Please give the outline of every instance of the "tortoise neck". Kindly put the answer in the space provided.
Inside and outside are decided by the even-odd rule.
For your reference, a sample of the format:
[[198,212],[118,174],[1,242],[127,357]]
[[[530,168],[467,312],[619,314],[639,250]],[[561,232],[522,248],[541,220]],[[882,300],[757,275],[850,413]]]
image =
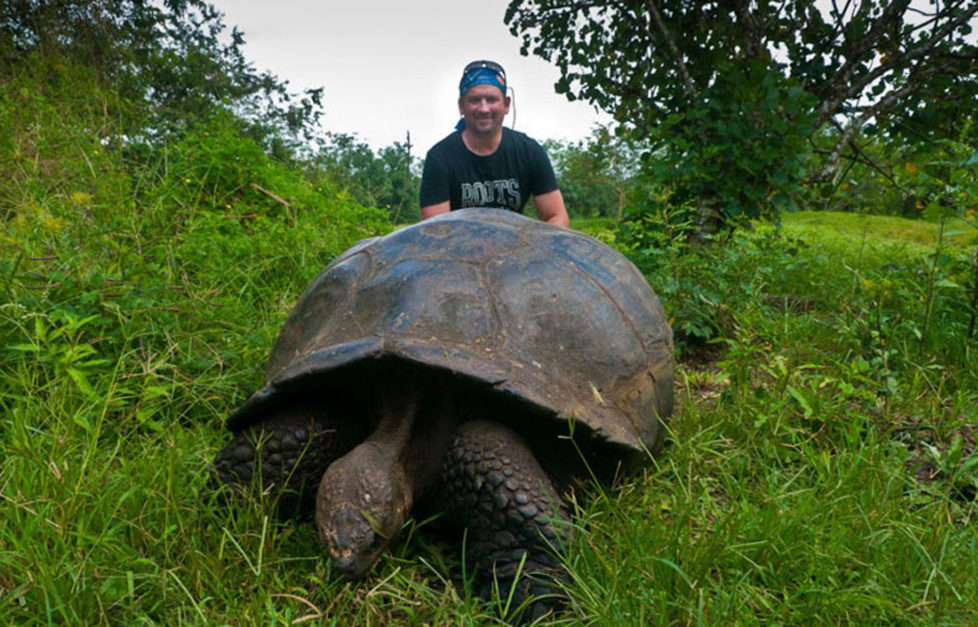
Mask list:
[[384,463],[388,465],[392,476],[403,477],[406,484],[404,488],[415,498],[428,491],[438,480],[444,454],[448,447],[457,417],[449,384],[439,378],[416,377],[408,376],[390,389],[385,389],[376,402],[376,410],[379,414],[379,421],[373,432],[365,441],[364,445],[375,447],[387,456]]
[[372,442],[388,453],[392,459],[400,460],[410,440],[423,394],[423,389],[411,376],[392,383],[383,390],[377,390],[374,401],[375,411],[379,418],[377,425],[365,442]]

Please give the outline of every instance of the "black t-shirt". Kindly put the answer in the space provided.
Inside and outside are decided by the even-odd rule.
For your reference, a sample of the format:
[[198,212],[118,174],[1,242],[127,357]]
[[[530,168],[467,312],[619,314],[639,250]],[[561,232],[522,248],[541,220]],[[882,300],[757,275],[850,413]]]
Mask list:
[[492,155],[478,156],[467,149],[459,131],[454,132],[431,148],[426,156],[420,190],[420,206],[424,207],[449,200],[451,210],[479,206],[509,209],[521,213],[530,195],[541,195],[558,189],[556,178],[550,161],[541,145],[523,133],[503,127],[500,145]]

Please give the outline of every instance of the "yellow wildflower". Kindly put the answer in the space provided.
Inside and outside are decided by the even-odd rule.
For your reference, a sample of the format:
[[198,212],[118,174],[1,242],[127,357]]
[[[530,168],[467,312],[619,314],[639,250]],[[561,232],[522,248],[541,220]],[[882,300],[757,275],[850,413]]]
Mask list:
[[70,198],[70,202],[74,205],[78,206],[87,205],[91,203],[92,199],[92,195],[86,192],[80,191],[76,191],[71,194]]

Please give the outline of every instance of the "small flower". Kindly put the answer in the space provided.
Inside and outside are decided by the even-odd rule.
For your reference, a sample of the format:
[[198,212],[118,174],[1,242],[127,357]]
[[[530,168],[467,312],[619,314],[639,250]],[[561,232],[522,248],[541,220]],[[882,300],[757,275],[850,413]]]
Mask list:
[[82,206],[90,204],[92,200],[92,195],[88,193],[80,191],[76,191],[71,193],[70,199],[71,203],[77,206]]

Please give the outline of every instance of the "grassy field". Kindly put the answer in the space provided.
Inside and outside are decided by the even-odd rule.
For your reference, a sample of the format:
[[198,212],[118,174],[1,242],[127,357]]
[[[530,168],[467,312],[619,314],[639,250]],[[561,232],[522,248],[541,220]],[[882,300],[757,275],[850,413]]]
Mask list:
[[[978,366],[972,316],[974,230],[939,240],[932,225],[893,218],[811,213],[786,216],[782,230],[762,225],[722,246],[703,250],[656,248],[621,240],[610,222],[578,225],[627,250],[660,294],[680,339],[676,410],[665,451],[641,474],[580,504],[566,565],[572,576],[567,611],[548,622],[610,624],[852,623],[965,624],[978,622],[978,538],[976,527]],[[60,223],[55,213],[16,223],[1,241],[4,298],[0,318],[0,623],[159,623],[492,624],[500,615],[499,605],[479,602],[460,582],[460,547],[439,543],[419,523],[408,523],[391,552],[363,582],[335,580],[310,523],[277,522],[263,498],[222,508],[205,491],[209,462],[225,438],[222,421],[260,383],[266,353],[293,301],[324,263],[358,238],[390,228],[373,214],[304,214],[236,220],[205,212],[176,224],[159,213]]]

